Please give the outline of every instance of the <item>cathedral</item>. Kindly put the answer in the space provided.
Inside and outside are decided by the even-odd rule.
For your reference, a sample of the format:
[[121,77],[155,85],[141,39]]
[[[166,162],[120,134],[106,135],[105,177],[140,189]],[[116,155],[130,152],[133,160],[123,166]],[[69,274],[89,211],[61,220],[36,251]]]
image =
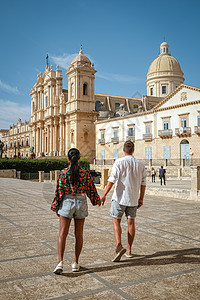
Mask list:
[[[64,78],[58,65],[55,70],[47,64],[45,71],[39,74],[36,82],[30,92],[31,100],[31,114],[29,122],[22,123],[20,118],[16,125],[12,125],[7,132],[2,135],[5,146],[4,156],[11,157],[30,157],[30,148],[34,153],[36,158],[66,157],[69,148],[75,147],[79,149],[82,157],[88,158],[91,163],[95,161],[100,163],[103,161],[108,163],[123,155],[123,144],[128,138],[135,142],[135,156],[140,159],[147,160],[153,159],[184,160],[188,161],[192,158],[198,160],[200,151],[200,89],[184,84],[184,77],[179,63],[169,52],[169,45],[164,41],[160,46],[160,54],[150,65],[146,78],[147,94],[139,98],[95,93],[95,75],[97,71],[89,59],[83,53],[82,46],[78,55],[71,63]],[[63,89],[63,80],[68,80],[68,90]]]

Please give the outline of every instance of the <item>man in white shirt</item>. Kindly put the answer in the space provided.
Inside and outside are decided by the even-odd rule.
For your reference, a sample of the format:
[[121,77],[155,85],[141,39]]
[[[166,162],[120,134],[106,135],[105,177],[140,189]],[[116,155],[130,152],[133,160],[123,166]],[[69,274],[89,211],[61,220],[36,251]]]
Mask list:
[[[116,160],[113,166],[112,171],[103,195],[101,201],[103,206],[106,199],[106,196],[111,189],[114,183],[115,185],[114,192],[112,197],[111,208],[111,214],[113,221],[113,227],[116,243],[116,252],[113,261],[119,261],[124,253],[129,258],[134,257],[131,253],[131,249],[133,242],[135,234],[135,220],[137,208],[141,207],[143,204],[143,200],[145,192],[146,184],[146,172],[144,164],[140,161],[136,159],[132,156],[134,151],[134,145],[131,141],[127,141],[124,145],[123,152],[124,150],[125,157]],[[128,243],[126,249],[122,247],[121,238],[121,219],[124,213],[127,217],[128,231]]]

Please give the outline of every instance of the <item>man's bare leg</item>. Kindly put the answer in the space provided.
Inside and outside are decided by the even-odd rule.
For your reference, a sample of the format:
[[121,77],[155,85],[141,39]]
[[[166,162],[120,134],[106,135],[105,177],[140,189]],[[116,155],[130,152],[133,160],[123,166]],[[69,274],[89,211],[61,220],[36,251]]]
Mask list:
[[135,219],[133,218],[127,218],[128,230],[128,240],[127,249],[126,247],[127,253],[131,254],[129,253],[131,253],[131,248],[134,240],[135,234]]
[[113,217],[112,219],[113,221],[113,228],[116,244],[116,251],[122,246],[121,241],[121,234],[122,232],[120,222],[121,224],[121,219],[118,219]]

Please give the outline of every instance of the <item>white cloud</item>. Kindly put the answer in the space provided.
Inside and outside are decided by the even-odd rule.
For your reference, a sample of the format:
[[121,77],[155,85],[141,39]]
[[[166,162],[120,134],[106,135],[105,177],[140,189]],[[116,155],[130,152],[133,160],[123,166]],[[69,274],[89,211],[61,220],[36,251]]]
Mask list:
[[67,70],[72,61],[78,54],[79,53],[69,54],[65,53],[61,56],[56,56],[50,55],[50,59],[57,65],[58,65],[63,68]]
[[135,84],[139,83],[143,80],[140,78],[135,76],[131,76],[120,74],[105,72],[101,72],[101,71],[97,73],[96,76],[97,77],[110,81],[118,82],[122,83]]
[[17,122],[20,117],[23,123],[26,119],[28,121],[30,118],[30,113],[31,113],[30,109],[30,105],[23,105],[23,106],[19,103],[11,101],[0,99],[0,129],[9,129],[9,126],[17,123]]
[[9,85],[5,83],[3,83],[0,79],[0,89],[10,93],[17,94],[19,94],[19,91],[17,87],[12,87]]
[[[71,54],[65,53],[61,56],[49,55],[50,59],[57,65],[58,65],[64,69],[66,69],[67,70],[72,61],[78,54],[78,53]],[[95,62],[94,61],[90,55],[84,53],[84,55],[88,57],[89,58],[91,62]]]

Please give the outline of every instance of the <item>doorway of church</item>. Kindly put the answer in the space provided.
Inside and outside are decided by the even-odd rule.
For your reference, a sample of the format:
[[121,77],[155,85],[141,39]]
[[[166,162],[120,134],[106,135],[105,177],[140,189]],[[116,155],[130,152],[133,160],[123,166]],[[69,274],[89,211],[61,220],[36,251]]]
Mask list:
[[184,160],[185,164],[185,166],[189,166],[189,158],[190,148],[188,140],[185,139],[181,141],[180,146],[180,155],[181,160]]

